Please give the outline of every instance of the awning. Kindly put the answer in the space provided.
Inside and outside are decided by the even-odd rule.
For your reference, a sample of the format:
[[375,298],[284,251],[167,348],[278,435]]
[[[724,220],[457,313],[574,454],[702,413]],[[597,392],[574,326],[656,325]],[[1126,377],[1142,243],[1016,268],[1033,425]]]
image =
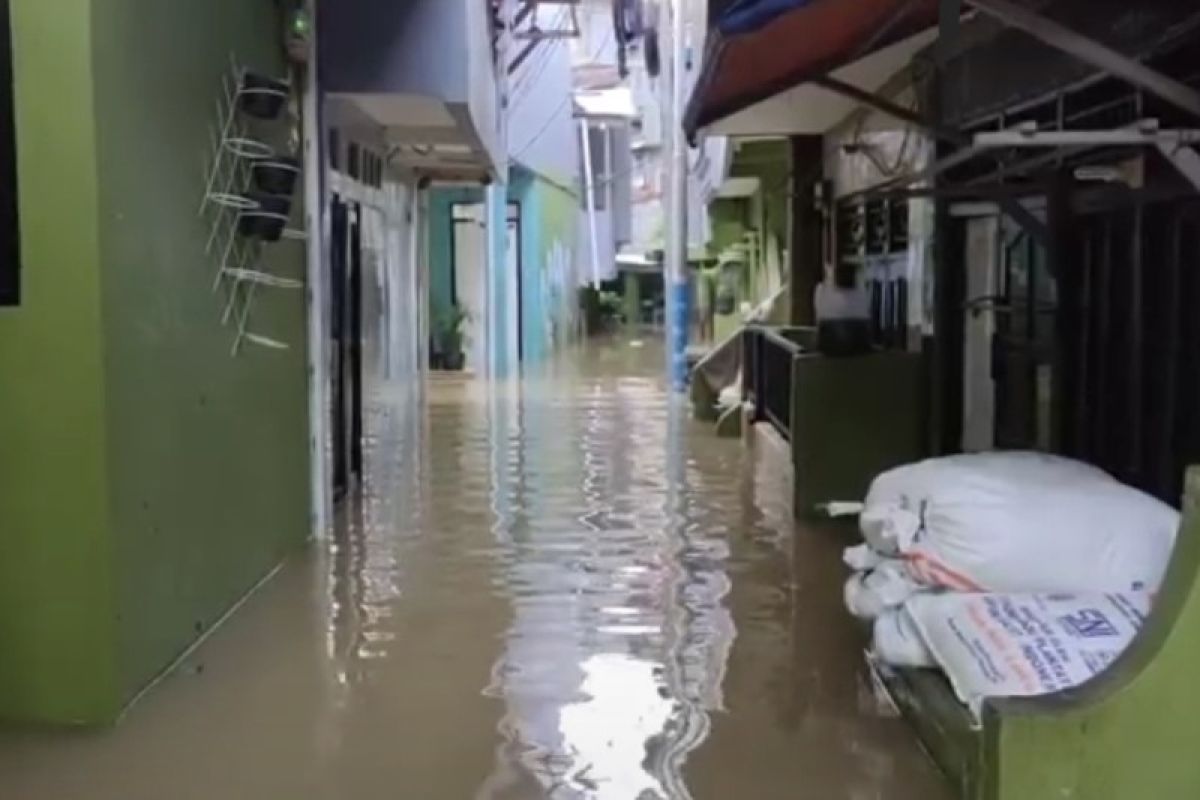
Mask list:
[[736,0],[722,12],[716,22],[716,26],[722,33],[727,35],[751,32],[765,25],[785,13],[810,4],[814,0]]
[[687,108],[685,126],[689,136],[716,121],[788,89],[831,72],[916,35],[937,23],[938,0],[745,0],[728,8],[710,32],[704,66]]

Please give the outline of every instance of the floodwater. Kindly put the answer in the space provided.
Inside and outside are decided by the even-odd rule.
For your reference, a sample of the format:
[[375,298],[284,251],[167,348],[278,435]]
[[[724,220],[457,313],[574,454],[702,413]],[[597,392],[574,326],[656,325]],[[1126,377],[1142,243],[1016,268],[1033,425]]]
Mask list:
[[381,388],[372,401],[364,497],[348,505],[335,539],[290,562],[175,672],[142,698],[117,730],[86,734],[9,734],[0,740],[0,796],[6,800],[242,800],[508,799],[805,798],[816,800],[938,800],[950,794],[903,722],[890,714],[872,690],[862,659],[863,636],[841,608],[840,544],[830,532],[794,529],[777,480],[765,479],[739,441],[719,441],[663,391],[661,350],[612,342],[590,346],[518,385],[493,387],[460,379],[433,378],[421,403]]

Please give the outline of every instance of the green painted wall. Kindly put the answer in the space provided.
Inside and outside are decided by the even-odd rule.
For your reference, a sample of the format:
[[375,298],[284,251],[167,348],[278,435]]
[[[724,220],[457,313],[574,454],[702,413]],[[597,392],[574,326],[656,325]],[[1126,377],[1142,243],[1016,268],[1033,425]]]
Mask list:
[[580,198],[578,194],[566,190],[559,185],[543,180],[536,180],[539,194],[538,213],[539,246],[540,256],[536,265],[539,271],[542,290],[542,306],[544,319],[542,353],[547,356],[556,348],[574,340],[579,330],[578,272],[581,266],[578,262]]
[[[156,0],[96,0],[93,30],[99,176],[110,490],[121,634],[120,679],[126,693],[141,687],[307,536],[309,512],[307,405],[304,299],[302,292],[259,289],[250,329],[293,345],[285,353],[248,346],[238,358],[231,358],[232,330],[219,325],[220,299],[210,292],[215,263],[203,253],[209,227],[196,216],[216,94],[232,53],[249,67],[280,76],[286,72],[279,48],[281,25],[273,3],[225,0],[185,3]],[[286,241],[269,247],[265,268],[302,279],[305,269],[304,245]],[[280,151],[288,147],[287,120],[256,130]],[[294,218],[303,219],[298,188]]]
[[[0,373],[6,376],[0,399],[0,543],[0,717],[61,723],[107,721],[307,536],[309,515],[303,294],[262,290],[251,328],[294,345],[287,353],[251,349],[232,359],[232,330],[220,326],[221,297],[210,292],[215,264],[204,253],[207,224],[198,214],[215,98],[231,52],[255,67],[276,72],[283,69],[276,45],[279,29],[273,4],[224,0],[190,3],[130,0],[15,0],[15,24],[21,196],[27,296],[21,307],[0,314]],[[269,268],[294,277],[304,274],[303,246],[284,242],[273,247]]]
[[[760,238],[758,258],[743,269],[738,284],[738,301],[748,301],[755,306],[765,300],[780,280],[778,276],[768,276],[769,252],[773,252],[779,262],[783,261],[782,248],[786,246],[788,226],[788,193],[790,186],[790,148],[787,140],[767,140],[741,143],[731,163],[730,175],[734,177],[751,177],[759,179],[760,191],[752,197],[716,199],[709,206],[713,234],[708,246],[709,254],[716,258],[730,245],[742,241],[746,232],[754,230],[764,235]],[[719,343],[732,334],[741,326],[742,318],[740,309],[733,314],[713,316],[713,343]],[[702,302],[713,302],[717,273],[713,269],[702,293]]]
[[69,721],[109,718],[118,711],[116,658],[113,645],[116,622],[104,454],[107,440],[105,412],[93,98],[91,88],[91,0],[16,0],[11,4],[23,265],[22,306],[0,311],[0,542],[0,718]]

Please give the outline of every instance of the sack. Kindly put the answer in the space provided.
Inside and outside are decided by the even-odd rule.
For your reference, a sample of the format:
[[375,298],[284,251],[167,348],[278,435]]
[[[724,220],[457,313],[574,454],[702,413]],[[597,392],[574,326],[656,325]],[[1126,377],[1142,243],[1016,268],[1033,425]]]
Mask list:
[[890,609],[897,608],[923,587],[909,576],[904,562],[889,559],[868,572],[859,572],[851,576],[844,587],[844,602],[851,614],[861,619],[869,620],[874,619]]
[[1115,594],[1084,594],[1012,595],[943,593],[915,595],[903,609],[938,665],[944,671],[960,700],[978,715],[984,698],[1043,695],[1078,686],[1106,669],[1125,650],[1143,624],[1151,604],[1147,593]]
[[937,667],[937,661],[926,645],[919,630],[904,608],[889,609],[876,619],[873,626],[872,651],[875,657],[885,663],[897,667],[918,669]]
[[966,455],[930,460],[883,473],[872,484],[859,526],[873,548],[905,558],[910,576],[925,585],[971,592],[1125,592],[1157,589],[1169,561],[1180,519],[1178,512],[1155,498],[1123,484],[1090,465],[1040,453],[1012,452]]

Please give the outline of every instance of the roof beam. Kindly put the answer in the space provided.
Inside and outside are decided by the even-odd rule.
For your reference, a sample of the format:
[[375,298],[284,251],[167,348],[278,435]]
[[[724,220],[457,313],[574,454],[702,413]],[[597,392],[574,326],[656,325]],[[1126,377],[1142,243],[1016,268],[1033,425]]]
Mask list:
[[515,73],[520,67],[532,54],[540,42],[539,40],[528,40],[520,52],[509,65],[507,69],[509,75]]
[[836,78],[830,75],[814,78],[811,82],[815,85],[873,108],[898,120],[909,123],[934,136],[954,144],[963,145],[970,143],[970,138],[958,132],[931,124],[918,113],[905,108],[887,99]]
[[530,15],[536,11],[538,4],[537,0],[527,0],[515,16],[512,25],[513,31],[524,22]]
[[1068,54],[1107,73],[1120,78],[1200,118],[1200,93],[1185,84],[1101,43],[1010,0],[964,0],[967,4],[1013,28],[1018,29],[1052,47]]

